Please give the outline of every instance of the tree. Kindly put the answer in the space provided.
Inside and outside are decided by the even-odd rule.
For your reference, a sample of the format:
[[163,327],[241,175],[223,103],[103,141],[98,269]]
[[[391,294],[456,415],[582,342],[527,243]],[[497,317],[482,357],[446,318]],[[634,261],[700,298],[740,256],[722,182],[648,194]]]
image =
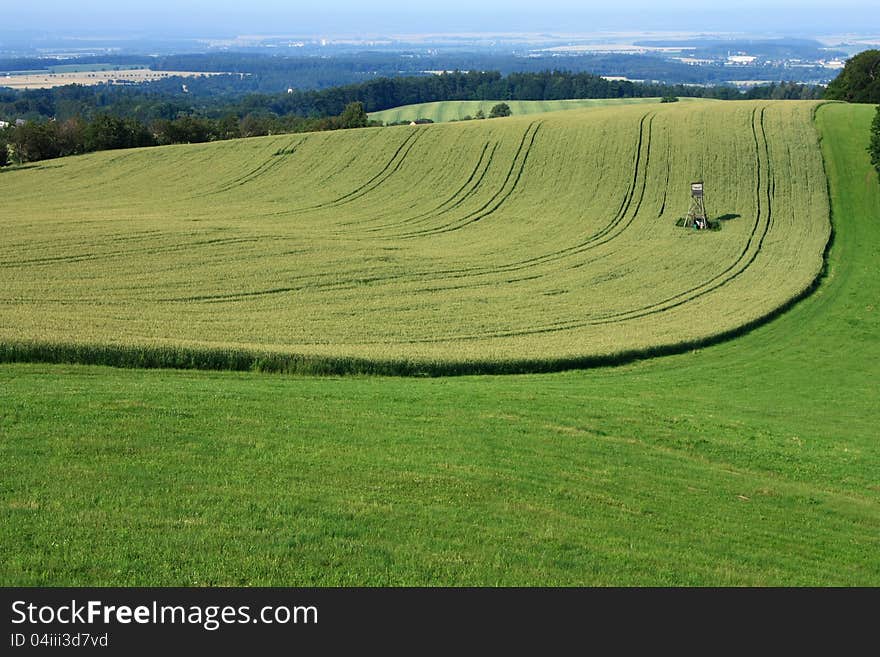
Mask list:
[[340,117],[340,127],[344,129],[366,127],[368,123],[368,119],[363,102],[355,101],[346,105]]
[[218,120],[216,127],[216,135],[218,139],[222,140],[239,138],[241,134],[239,123],[239,118],[234,114],[228,114]]
[[133,119],[125,119],[105,114],[97,117],[85,130],[85,148],[89,151],[97,151],[156,145],[155,139],[145,126]]
[[201,143],[210,141],[215,132],[213,124],[209,120],[196,118],[191,116],[183,116],[173,120],[156,120],[152,126],[152,132],[159,145],[193,143]]
[[269,117],[263,116],[259,116],[255,114],[248,114],[240,121],[239,128],[239,137],[249,137],[264,136],[269,134],[271,126],[271,121]]
[[880,174],[880,106],[878,106],[877,111],[872,123],[869,151],[871,156],[871,162]]
[[8,143],[6,139],[5,135],[0,134],[0,167],[5,166],[9,163]]
[[65,156],[85,153],[85,133],[87,128],[87,124],[79,116],[55,123],[55,129],[60,155]]
[[19,162],[31,162],[59,157],[62,153],[59,145],[55,122],[42,122],[28,121],[20,125],[17,125],[12,134],[13,149]]
[[672,103],[679,102],[679,98],[677,96],[671,95],[666,95],[661,98],[661,103]]
[[485,114],[482,109],[478,109],[474,116],[474,119],[480,120],[486,118]]
[[825,99],[838,100],[856,103],[880,103],[880,50],[875,49],[862,52],[848,60],[844,68],[838,76],[829,84],[825,94]]
[[494,118],[507,117],[512,115],[512,111],[508,104],[503,102],[497,104],[492,107],[490,111],[489,118]]

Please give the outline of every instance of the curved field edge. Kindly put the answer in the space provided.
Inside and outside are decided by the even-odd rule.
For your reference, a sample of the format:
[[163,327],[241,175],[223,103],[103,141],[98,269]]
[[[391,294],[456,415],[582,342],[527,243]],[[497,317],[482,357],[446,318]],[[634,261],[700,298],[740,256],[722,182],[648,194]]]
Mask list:
[[29,363],[100,365],[123,368],[168,369],[258,372],[315,376],[354,376],[358,375],[420,377],[538,374],[626,365],[637,361],[680,354],[716,345],[747,334],[782,315],[818,288],[827,268],[827,255],[833,240],[829,237],[824,254],[825,265],[807,287],[784,303],[763,316],[730,330],[699,339],[624,351],[606,355],[587,355],[569,358],[469,361],[378,360],[352,357],[331,357],[238,349],[206,348],[202,349],[174,346],[138,347],[90,344],[24,342],[0,344],[0,363]]
[[[756,317],[737,326],[694,338],[602,353],[564,354],[560,356],[533,358],[506,357],[499,359],[472,357],[465,359],[446,356],[442,359],[407,357],[385,359],[347,355],[342,345],[339,355],[320,355],[296,352],[296,347],[284,351],[237,345],[223,346],[181,345],[168,342],[115,344],[94,342],[13,340],[0,344],[0,362],[33,362],[95,364],[128,367],[254,371],[320,375],[444,376],[476,374],[509,374],[540,373],[618,365],[649,358],[671,355],[705,347],[740,336],[773,319],[815,290],[824,270],[831,233],[828,229],[823,255],[816,270],[803,286]],[[639,169],[632,180],[635,187]]]
[[586,355],[567,358],[505,360],[437,361],[399,359],[381,360],[340,356],[334,357],[239,349],[181,347],[177,346],[133,347],[95,344],[20,342],[0,344],[0,362],[11,363],[20,362],[97,365],[125,368],[160,368],[241,371],[310,375],[445,376],[516,374],[533,374],[624,365],[636,361],[679,354],[708,347],[740,337],[779,317],[818,288],[827,268],[827,255],[833,241],[833,230],[826,244],[823,256],[824,266],[804,289],[764,315],[735,328],[702,338],[602,355]]

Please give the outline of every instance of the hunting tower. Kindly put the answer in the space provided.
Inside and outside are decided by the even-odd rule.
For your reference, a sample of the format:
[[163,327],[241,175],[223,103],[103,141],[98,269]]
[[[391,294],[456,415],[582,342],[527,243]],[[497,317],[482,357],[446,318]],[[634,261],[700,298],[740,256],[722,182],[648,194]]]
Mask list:
[[704,202],[704,187],[702,181],[691,183],[691,202],[689,211],[685,220],[685,227],[692,227],[696,229],[705,229],[709,227],[708,219]]

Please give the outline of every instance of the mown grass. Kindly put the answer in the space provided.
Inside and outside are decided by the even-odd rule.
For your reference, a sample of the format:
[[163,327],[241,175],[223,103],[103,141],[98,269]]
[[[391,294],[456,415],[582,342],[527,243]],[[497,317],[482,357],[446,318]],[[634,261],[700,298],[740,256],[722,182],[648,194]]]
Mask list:
[[225,584],[334,585],[339,584],[880,585],[880,501],[877,386],[880,364],[876,261],[880,247],[880,186],[864,151],[873,108],[835,104],[820,108],[817,118],[830,184],[836,233],[819,290],[780,317],[736,340],[699,351],[615,368],[544,375],[418,379],[365,377],[323,378],[20,364],[0,366],[0,456],[4,465],[0,498],[0,582],[7,584]]
[[[828,204],[817,138],[810,119],[816,103],[696,103],[579,110],[483,122],[337,132],[90,155],[3,173],[5,211],[1,217],[0,358],[144,366],[227,367],[306,373],[442,374],[536,372],[621,362],[703,346],[762,321],[809,290],[820,270],[829,233]],[[688,208],[690,180],[704,178],[713,214],[735,216],[721,230],[699,235],[674,225]]]
[[[623,105],[647,103],[659,103],[660,98],[621,98],[619,99],[591,99],[540,101],[490,101],[445,101],[407,105],[371,113],[370,118],[387,124],[405,121],[409,122],[421,119],[429,119],[434,122],[450,122],[476,116],[480,110],[487,118],[493,107],[499,103],[504,102],[510,107],[513,115],[517,116],[566,110],[601,107],[612,105]],[[694,99],[682,99],[689,102]]]

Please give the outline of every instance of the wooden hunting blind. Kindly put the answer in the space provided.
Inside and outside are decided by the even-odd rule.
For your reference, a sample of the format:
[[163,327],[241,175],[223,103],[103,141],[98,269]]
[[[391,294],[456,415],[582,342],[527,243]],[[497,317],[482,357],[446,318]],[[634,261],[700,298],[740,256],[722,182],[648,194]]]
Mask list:
[[709,227],[708,219],[705,207],[704,198],[704,186],[702,181],[691,183],[691,199],[690,208],[684,223],[685,227],[692,227],[696,229],[705,229]]

